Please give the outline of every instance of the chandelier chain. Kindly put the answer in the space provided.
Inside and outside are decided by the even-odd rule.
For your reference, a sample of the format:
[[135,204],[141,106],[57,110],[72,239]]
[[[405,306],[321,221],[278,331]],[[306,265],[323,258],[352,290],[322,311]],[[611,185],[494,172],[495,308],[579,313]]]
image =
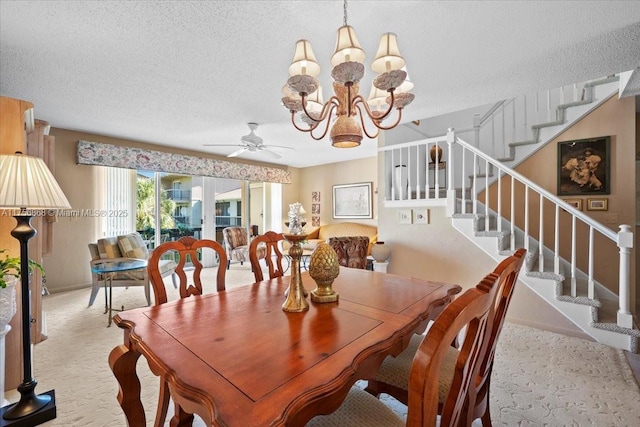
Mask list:
[[343,25],[346,26],[347,26],[347,0],[344,0],[343,6],[344,12],[344,18]]

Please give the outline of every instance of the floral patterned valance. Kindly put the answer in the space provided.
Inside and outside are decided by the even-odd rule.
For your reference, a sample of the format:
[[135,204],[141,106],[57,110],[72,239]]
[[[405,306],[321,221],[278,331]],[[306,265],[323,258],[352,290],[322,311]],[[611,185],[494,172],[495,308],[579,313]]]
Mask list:
[[218,160],[151,150],[94,142],[79,140],[77,147],[77,164],[117,167],[132,169],[176,173],[199,176],[208,176],[231,179],[246,180],[254,182],[291,183],[290,172],[283,169]]

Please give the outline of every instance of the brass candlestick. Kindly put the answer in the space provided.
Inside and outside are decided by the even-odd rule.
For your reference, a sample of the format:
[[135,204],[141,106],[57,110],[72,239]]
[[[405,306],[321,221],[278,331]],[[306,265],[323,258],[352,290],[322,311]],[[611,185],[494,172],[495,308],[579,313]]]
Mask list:
[[306,292],[303,286],[301,278],[300,265],[303,250],[300,243],[308,238],[308,234],[284,234],[284,238],[291,243],[288,253],[292,261],[290,283],[286,299],[282,307],[284,311],[291,312],[302,312],[309,309],[309,304],[305,297]]

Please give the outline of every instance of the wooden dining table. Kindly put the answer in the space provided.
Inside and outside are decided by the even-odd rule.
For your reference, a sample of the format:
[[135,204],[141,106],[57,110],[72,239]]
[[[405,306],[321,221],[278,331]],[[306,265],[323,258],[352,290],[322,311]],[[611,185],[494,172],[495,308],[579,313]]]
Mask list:
[[[141,355],[145,357],[152,372],[168,381],[172,398],[179,406],[171,424],[179,426],[191,425],[195,413],[209,426],[302,426],[315,415],[330,413],[340,405],[350,388],[357,380],[373,378],[385,356],[398,354],[406,347],[412,334],[421,332],[461,290],[461,286],[383,273],[342,267],[333,285],[340,298],[336,303],[310,303],[309,310],[297,314],[281,310],[290,276],[269,280],[224,291],[122,312],[113,317],[115,324],[124,330],[124,343],[114,348],[109,355],[109,364],[119,384],[118,399],[130,426],[146,426],[145,413],[140,397],[141,387],[136,372],[136,363]],[[306,291],[315,290],[315,282],[305,271],[301,276]]]

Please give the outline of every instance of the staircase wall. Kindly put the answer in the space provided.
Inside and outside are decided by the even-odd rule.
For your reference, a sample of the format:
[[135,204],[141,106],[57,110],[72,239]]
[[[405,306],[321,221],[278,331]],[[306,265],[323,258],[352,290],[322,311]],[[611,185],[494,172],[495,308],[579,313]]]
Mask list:
[[[378,221],[379,239],[392,246],[392,253],[388,269],[389,273],[423,278],[436,281],[456,283],[467,289],[476,285],[482,277],[494,269],[496,262],[452,227],[451,218],[446,217],[444,207],[430,208],[427,216],[429,224],[398,225],[398,208],[385,208],[383,202],[387,181],[384,176],[384,158],[378,156],[378,187],[374,201],[378,206]],[[540,297],[521,283],[516,289],[506,318],[514,322],[569,335],[584,337],[584,333]],[[379,137],[379,144],[384,145],[385,141],[396,138],[392,130]],[[404,141],[394,139],[394,143]]]
[[[557,190],[557,142],[605,136],[611,136],[610,150],[610,195],[574,196],[566,196],[572,199],[582,199],[583,212],[618,232],[618,224],[635,224],[635,136],[635,100],[631,98],[619,99],[616,95],[564,132],[518,166],[517,171],[550,192],[556,194]],[[595,245],[597,256],[612,261],[597,263],[594,273],[596,279],[617,294],[618,290],[618,264],[619,256],[617,246],[601,236],[596,234]],[[587,271],[588,228],[586,226],[575,233],[581,238],[578,242],[578,267],[583,271]],[[561,214],[560,223],[561,230],[567,230],[565,236],[560,242],[560,253],[567,260],[570,256],[570,243],[571,217],[567,214]],[[530,199],[530,235],[538,236],[538,199]],[[587,199],[591,197],[608,199],[608,211],[587,211]],[[544,223],[545,228],[550,231],[545,234],[545,245],[553,247],[552,233],[554,224]],[[635,247],[631,257],[631,283],[637,283],[636,276]],[[636,289],[632,289],[631,301],[635,301],[639,291],[636,284]],[[516,225],[523,227],[523,218],[517,218]],[[489,199],[497,200],[493,193]],[[550,213],[553,209],[549,204],[548,209]]]

